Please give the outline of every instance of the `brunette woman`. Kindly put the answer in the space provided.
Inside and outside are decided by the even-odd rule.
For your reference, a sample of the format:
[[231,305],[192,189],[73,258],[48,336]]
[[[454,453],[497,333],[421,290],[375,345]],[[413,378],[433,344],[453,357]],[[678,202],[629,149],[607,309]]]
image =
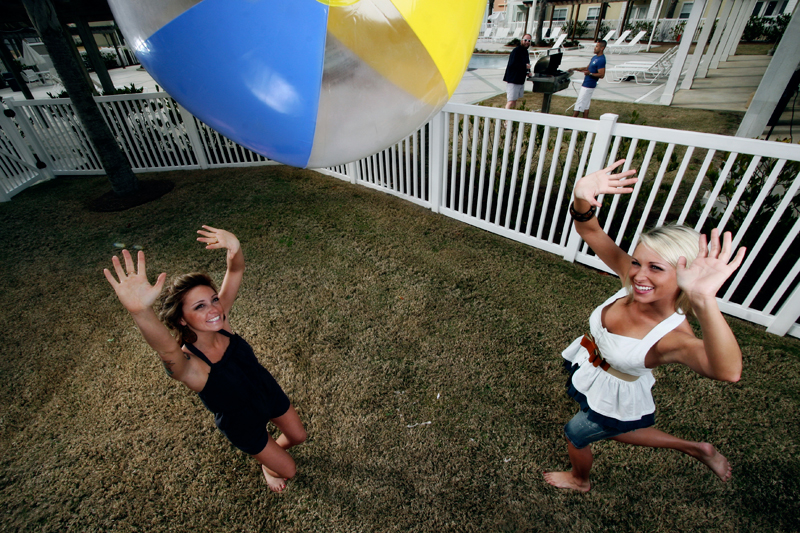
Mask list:
[[[128,250],[123,250],[124,269],[116,255],[112,259],[116,277],[106,268],[104,273],[124,307],[129,311],[147,343],[156,351],[169,376],[197,393],[207,408],[214,413],[216,425],[237,448],[253,456],[260,464],[265,478],[271,490],[278,492],[284,490],[286,480],[293,477],[296,471],[295,462],[285,450],[306,440],[306,433],[297,413],[273,377],[257,360],[250,345],[234,332],[229,320],[229,313],[238,293],[245,268],[244,258],[238,239],[229,231],[203,226],[198,241],[205,243],[208,250],[225,249],[227,254],[227,270],[219,292],[210,276],[200,273],[192,273],[177,277],[162,293],[167,273],[161,273],[153,286],[147,279],[144,252],[138,251],[138,269],[134,268],[133,260]],[[282,433],[277,440],[270,436],[265,427],[270,420]],[[156,315],[153,306],[161,294],[160,317]],[[174,337],[167,328],[176,332]]]

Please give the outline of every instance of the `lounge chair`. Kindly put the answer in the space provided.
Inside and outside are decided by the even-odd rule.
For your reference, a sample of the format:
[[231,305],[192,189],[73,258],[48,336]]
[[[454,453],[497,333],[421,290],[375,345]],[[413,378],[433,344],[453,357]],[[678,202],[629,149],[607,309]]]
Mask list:
[[490,27],[485,30],[484,34],[480,37],[479,36],[479,40],[486,40],[491,41],[492,39],[493,28],[491,27]]
[[508,27],[502,27],[498,28],[494,38],[491,40],[494,42],[503,42],[509,40],[508,36],[510,31]]
[[512,37],[512,38],[521,39],[521,36],[522,38],[524,28],[521,26],[515,30],[515,31]]
[[[610,30],[603,38],[602,40],[606,41],[608,47],[609,42],[612,38],[613,36],[616,32],[616,30]],[[588,44],[585,43],[580,45],[582,49],[583,48],[586,49],[590,48],[593,49],[594,47],[594,42]]]
[[660,78],[668,76],[671,70],[678,48],[677,46],[672,48],[663,54],[654,62],[627,62],[617,66],[607,69],[605,79],[610,83],[618,83],[632,77],[637,84],[651,84]]
[[641,39],[647,34],[647,30],[642,30],[636,35],[630,43],[617,45],[611,45],[607,46],[606,51],[609,53],[635,53],[640,51],[644,46],[638,44]]
[[37,72],[32,69],[26,69],[21,71],[21,75],[26,83],[30,84],[38,82],[44,84],[44,79]]
[[625,40],[631,32],[631,30],[625,30],[615,42],[607,44],[607,47],[622,45],[623,44]]
[[548,54],[549,50],[559,49],[563,43],[567,36],[566,34],[561,34],[550,49],[544,49],[534,50],[533,52],[529,52],[529,55],[532,56],[532,61],[537,60],[541,57]]

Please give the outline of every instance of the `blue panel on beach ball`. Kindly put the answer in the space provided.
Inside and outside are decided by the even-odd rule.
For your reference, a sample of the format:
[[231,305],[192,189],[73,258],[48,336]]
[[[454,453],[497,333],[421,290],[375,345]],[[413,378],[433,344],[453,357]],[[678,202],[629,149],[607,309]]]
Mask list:
[[275,161],[299,167],[322,167],[347,163],[378,152],[419,128],[448,101],[464,72],[477,35],[486,0],[108,0],[116,20],[137,57],[160,86],[199,119],[228,138]]

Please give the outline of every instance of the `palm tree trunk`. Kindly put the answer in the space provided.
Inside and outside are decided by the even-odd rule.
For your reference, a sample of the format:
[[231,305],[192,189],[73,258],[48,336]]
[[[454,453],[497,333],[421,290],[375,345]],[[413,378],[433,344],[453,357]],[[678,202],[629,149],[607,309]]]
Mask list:
[[131,194],[139,190],[139,183],[131,168],[129,163],[106,124],[92,96],[92,92],[82,75],[82,69],[65,39],[73,39],[63,29],[51,0],[22,0],[28,15],[46,47],[57,71],[90,140],[96,149],[101,162],[106,172],[113,191],[120,196]]

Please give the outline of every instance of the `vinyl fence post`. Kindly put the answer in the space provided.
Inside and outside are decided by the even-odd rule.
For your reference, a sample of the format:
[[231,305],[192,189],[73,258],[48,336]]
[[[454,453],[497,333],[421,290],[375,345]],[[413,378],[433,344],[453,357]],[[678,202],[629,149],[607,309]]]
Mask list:
[[350,182],[355,185],[358,180],[358,162],[351,162],[347,164],[347,172],[350,178]]
[[767,332],[781,336],[785,336],[800,316],[800,284],[793,291],[775,316],[773,321],[766,330]]
[[[606,160],[618,117],[618,115],[612,114],[605,114],[600,117],[600,124],[592,146],[592,149],[586,171],[587,175],[602,169],[606,167]],[[581,240],[573,224],[571,226],[570,233],[566,248],[563,257],[566,261],[574,262],[580,246]]]
[[209,164],[199,132],[196,126],[194,116],[180,104],[176,102],[180,113],[195,156],[201,169],[209,169]]
[[445,149],[444,144],[444,132],[445,112],[441,111],[431,120],[431,137],[430,141],[431,151],[431,161],[429,181],[430,190],[429,195],[431,206],[431,210],[436,213],[440,213],[440,199],[443,181],[443,166]]
[[[38,138],[33,130],[24,118],[24,113],[21,120],[13,121],[3,113],[0,116],[0,126],[6,133],[12,143],[25,161],[34,166],[37,166],[37,160],[34,153],[41,155],[39,159],[46,167],[42,169],[38,169],[39,173],[47,180],[54,179],[55,176],[52,170],[52,163]],[[16,117],[20,117],[19,107],[15,105],[13,99],[5,102],[9,109]],[[20,133],[20,128],[27,138],[27,142]]]

